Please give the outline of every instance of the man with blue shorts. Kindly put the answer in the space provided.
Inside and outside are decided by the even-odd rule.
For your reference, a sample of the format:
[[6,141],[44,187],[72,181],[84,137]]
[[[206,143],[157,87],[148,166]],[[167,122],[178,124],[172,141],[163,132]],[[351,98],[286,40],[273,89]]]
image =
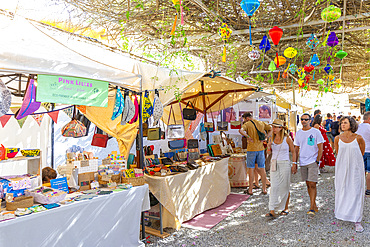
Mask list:
[[363,123],[359,124],[358,129],[356,133],[362,136],[365,141],[365,149],[364,158],[365,172],[367,172],[366,178],[367,188],[365,194],[370,197],[370,112],[365,112],[363,116]]
[[[264,122],[256,120],[254,120],[251,113],[247,112],[242,115],[244,122],[242,129],[239,130],[240,134],[247,138],[247,164],[249,180],[249,187],[246,193],[253,196],[253,193],[254,169],[258,169],[258,173],[261,175],[262,185],[262,193],[267,195],[266,184],[265,157],[264,150],[265,149],[263,143],[264,139],[262,134],[266,136],[266,132],[271,131],[271,126]],[[255,164],[257,164],[258,168],[255,168]]]

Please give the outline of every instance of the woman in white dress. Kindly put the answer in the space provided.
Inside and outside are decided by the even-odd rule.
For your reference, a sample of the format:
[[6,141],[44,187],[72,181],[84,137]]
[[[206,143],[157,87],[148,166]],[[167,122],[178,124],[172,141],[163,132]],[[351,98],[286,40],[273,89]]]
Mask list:
[[280,215],[288,215],[289,212],[288,209],[290,193],[291,164],[289,153],[290,150],[293,155],[293,159],[295,159],[296,152],[294,152],[294,147],[292,139],[288,136],[285,130],[286,128],[283,121],[279,119],[275,119],[272,124],[272,137],[268,144],[267,154],[272,154],[270,169],[271,186],[269,198],[269,210],[270,212],[266,214],[266,217],[276,217],[276,211],[281,211]]
[[361,232],[364,230],[361,224],[363,214],[365,191],[365,175],[363,156],[365,149],[365,141],[361,136],[355,133],[358,127],[356,121],[351,117],[346,116],[341,118],[339,125],[339,129],[344,132],[336,137],[334,144],[338,154],[337,156],[335,170],[335,217],[338,219],[355,223],[356,231]]

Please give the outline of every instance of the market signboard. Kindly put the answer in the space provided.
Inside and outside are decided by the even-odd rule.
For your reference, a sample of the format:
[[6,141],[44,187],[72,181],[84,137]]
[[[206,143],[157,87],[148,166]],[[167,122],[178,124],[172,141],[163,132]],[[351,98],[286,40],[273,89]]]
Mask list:
[[49,75],[45,75],[39,74],[37,77],[36,101],[41,102],[46,102],[79,105],[91,106],[106,107],[108,106],[108,89],[109,83],[105,81],[96,80],[84,78],[65,76]]

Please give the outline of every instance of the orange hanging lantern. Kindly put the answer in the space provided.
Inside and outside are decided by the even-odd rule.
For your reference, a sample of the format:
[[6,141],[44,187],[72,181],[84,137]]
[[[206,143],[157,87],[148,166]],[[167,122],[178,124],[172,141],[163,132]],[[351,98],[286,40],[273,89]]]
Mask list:
[[181,20],[181,25],[184,25],[184,16],[183,12],[182,1],[180,0],[172,0],[173,3],[176,9],[176,14],[174,22],[170,35],[174,35],[176,27],[178,16],[177,17],[178,13],[179,12],[180,12]]
[[[269,30],[269,35],[275,46],[275,47],[279,46],[278,45],[283,34],[283,30],[280,28],[276,26],[273,27],[273,28]],[[276,52],[276,57],[278,57],[278,49],[276,47]],[[279,63],[277,63],[277,67],[279,67]]]
[[226,62],[226,44],[228,40],[231,35],[232,31],[228,26],[227,23],[223,22],[221,26],[218,31],[218,33],[221,37],[224,43],[223,51],[222,62]]

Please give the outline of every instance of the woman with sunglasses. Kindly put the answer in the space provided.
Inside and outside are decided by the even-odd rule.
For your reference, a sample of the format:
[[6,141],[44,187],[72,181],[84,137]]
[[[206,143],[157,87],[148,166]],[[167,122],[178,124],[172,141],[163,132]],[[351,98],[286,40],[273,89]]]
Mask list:
[[335,169],[335,217],[338,219],[355,223],[356,232],[362,232],[364,229],[361,224],[363,214],[365,194],[365,170],[363,158],[363,155],[365,151],[365,142],[361,135],[356,134],[358,127],[356,122],[352,117],[346,116],[339,121],[339,129],[344,132],[335,138],[334,144],[338,153],[337,157],[337,161]]
[[268,145],[267,153],[272,155],[270,170],[271,188],[269,198],[269,208],[270,212],[266,214],[266,217],[276,217],[276,211],[281,211],[280,215],[288,215],[289,212],[288,209],[290,194],[290,179],[292,170],[291,167],[291,163],[289,153],[290,150],[293,155],[293,159],[296,160],[296,155],[292,139],[288,136],[286,132],[286,128],[283,121],[279,119],[275,119],[272,124],[272,138],[270,138]]
[[330,144],[328,137],[327,137],[325,128],[321,125],[322,121],[322,119],[321,115],[316,115],[313,121],[312,126],[317,129],[319,129],[325,141],[323,145],[323,154],[320,161],[321,161],[320,166],[320,173],[323,173],[327,172],[324,168],[325,164],[327,166],[335,166],[336,159],[333,153],[333,150]]

